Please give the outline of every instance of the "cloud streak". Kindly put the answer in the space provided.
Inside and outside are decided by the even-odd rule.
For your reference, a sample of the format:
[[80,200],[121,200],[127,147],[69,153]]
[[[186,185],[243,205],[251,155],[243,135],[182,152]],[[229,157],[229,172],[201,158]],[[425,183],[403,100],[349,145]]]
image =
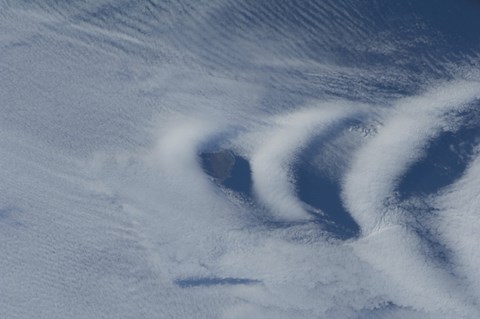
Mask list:
[[274,121],[274,127],[270,128],[262,142],[258,146],[251,159],[253,175],[254,187],[259,199],[269,207],[273,215],[281,220],[290,221],[308,220],[312,218],[305,208],[304,204],[297,198],[295,192],[293,167],[299,152],[308,145],[313,137],[322,139],[322,135],[332,129],[342,121],[354,114],[353,107],[332,103],[332,105],[321,105],[316,108],[307,109],[283,116]]
[[421,157],[424,148],[430,139],[434,138],[442,129],[449,126],[446,115],[451,112],[464,110],[471,102],[480,97],[479,82],[471,82],[459,81],[446,84],[430,90],[422,95],[401,100],[395,103],[393,110],[387,113],[385,121],[378,134],[374,137],[354,155],[351,167],[345,177],[343,185],[345,203],[349,210],[360,225],[365,235],[396,222],[400,216],[389,208],[388,201],[395,199],[393,192],[401,177],[412,163]]

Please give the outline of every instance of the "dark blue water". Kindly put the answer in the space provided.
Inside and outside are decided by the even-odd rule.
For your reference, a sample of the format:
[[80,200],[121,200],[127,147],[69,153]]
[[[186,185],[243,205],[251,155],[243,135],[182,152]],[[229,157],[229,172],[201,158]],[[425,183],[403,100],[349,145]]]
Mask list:
[[334,236],[342,239],[346,239],[357,236],[361,230],[350,214],[344,207],[340,196],[341,192],[340,186],[338,183],[323,175],[319,170],[308,163],[305,162],[297,166],[296,176],[297,186],[297,195],[302,201],[317,209],[321,210],[324,214],[317,214],[312,212],[316,218],[316,222],[322,225],[324,229]]
[[235,154],[235,162],[232,168],[230,176],[223,183],[224,186],[228,188],[244,195],[248,197],[252,195],[252,183],[251,170],[249,162],[244,158]]
[[250,279],[242,278],[235,278],[227,277],[229,278],[208,277],[203,278],[192,278],[177,280],[176,279],[175,284],[181,288],[204,287],[219,285],[247,285],[259,283],[259,281]]
[[425,151],[425,156],[420,160],[411,166],[402,179],[398,187],[399,199],[404,200],[412,197],[430,195],[435,193],[459,179],[465,171],[474,153],[475,147],[480,143],[480,117],[474,108],[463,115],[464,124],[456,130],[452,131],[445,131],[431,141]]

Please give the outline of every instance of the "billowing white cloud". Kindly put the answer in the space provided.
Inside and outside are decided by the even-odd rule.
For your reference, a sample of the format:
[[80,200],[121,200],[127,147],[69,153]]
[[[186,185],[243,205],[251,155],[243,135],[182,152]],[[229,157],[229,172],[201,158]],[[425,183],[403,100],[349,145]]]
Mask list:
[[466,291],[473,294],[472,302],[477,302],[480,298],[480,274],[477,266],[480,261],[480,254],[478,250],[478,244],[480,237],[478,230],[480,226],[479,213],[479,202],[480,192],[478,188],[478,181],[480,177],[480,160],[477,153],[477,158],[473,161],[462,178],[443,192],[436,200],[435,206],[438,211],[432,228],[436,230],[436,234],[451,252],[452,261],[455,265],[454,270],[456,275],[461,279]]
[[315,108],[301,110],[296,112],[279,117],[268,130],[262,142],[258,144],[251,159],[254,188],[260,200],[268,206],[274,216],[281,220],[293,221],[297,220],[307,220],[311,218],[304,205],[297,197],[294,184],[293,167],[298,153],[305,148],[313,137],[322,138],[322,134],[335,127],[341,121],[353,115],[354,108],[350,105],[343,105],[339,103],[333,103],[329,105],[320,105]]
[[[478,57],[455,54],[456,63],[445,63],[444,43],[431,51],[433,38],[409,18],[391,28],[375,17],[384,13],[361,2],[334,0],[297,2],[255,1],[66,1],[46,0],[41,2],[0,0],[0,318],[423,318],[478,318],[479,278],[476,228],[479,160],[473,162],[463,178],[430,201],[437,210],[423,221],[433,240],[448,248],[448,263],[435,262],[426,251],[424,238],[401,219],[406,212],[388,204],[401,174],[421,156],[425,145],[449,124],[446,115],[478,99]],[[319,219],[313,221],[296,193],[293,168],[302,154],[318,138],[328,146],[317,151],[322,160],[308,162],[336,179],[342,177],[344,205],[361,227],[362,234],[346,241],[326,237]],[[254,193],[251,199],[234,201],[202,169],[199,154],[212,149],[227,148],[246,158],[251,164]],[[370,134],[354,134],[347,130],[332,138],[352,118],[360,128],[381,121]],[[430,79],[463,78],[458,70],[467,70],[470,81],[451,80],[433,88]],[[410,50],[430,52],[425,56],[411,56]],[[411,73],[407,66],[415,65],[420,69]]]
[[478,82],[455,81],[435,88],[419,96],[407,98],[397,102],[387,115],[383,126],[379,129],[379,133],[355,154],[349,171],[346,175],[343,183],[345,204],[362,229],[365,235],[395,222],[401,216],[387,204],[394,197],[393,193],[402,175],[408,167],[423,155],[423,150],[427,143],[439,133],[442,128],[450,126],[445,115],[451,111],[460,111],[467,107],[469,103],[480,97],[480,87]]

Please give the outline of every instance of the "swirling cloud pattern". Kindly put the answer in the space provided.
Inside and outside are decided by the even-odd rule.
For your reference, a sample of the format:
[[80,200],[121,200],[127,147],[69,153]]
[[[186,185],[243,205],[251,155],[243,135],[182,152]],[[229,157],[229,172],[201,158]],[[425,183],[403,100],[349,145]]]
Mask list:
[[480,314],[480,256],[477,250],[479,218],[480,68],[480,6],[474,1],[405,1],[397,3],[341,0],[303,1],[123,1],[20,1],[0,0],[0,296],[0,318],[478,318]]

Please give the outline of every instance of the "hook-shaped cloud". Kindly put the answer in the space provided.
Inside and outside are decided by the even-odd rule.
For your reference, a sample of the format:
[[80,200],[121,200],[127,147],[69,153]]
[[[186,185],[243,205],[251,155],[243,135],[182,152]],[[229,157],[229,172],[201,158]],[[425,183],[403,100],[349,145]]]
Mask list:
[[463,109],[474,100],[480,98],[480,86],[478,82],[457,81],[431,90],[422,95],[405,99],[398,101],[395,107],[391,112],[383,127],[376,136],[371,139],[368,144],[361,148],[355,156],[343,182],[343,193],[346,206],[361,227],[365,235],[392,222],[397,217],[394,213],[390,216],[387,212],[389,208],[385,204],[393,194],[396,185],[401,177],[411,164],[418,160],[426,143],[440,131],[442,127],[449,126],[444,117],[448,112]]
[[285,221],[295,221],[308,220],[312,218],[305,208],[303,203],[296,197],[294,186],[292,165],[298,152],[307,145],[314,136],[319,136],[327,132],[341,121],[353,115],[355,110],[352,106],[341,103],[334,103],[330,105],[321,105],[315,108],[305,109],[276,118],[273,129],[267,134],[254,153],[251,160],[254,189],[261,202],[268,206],[276,218]]

